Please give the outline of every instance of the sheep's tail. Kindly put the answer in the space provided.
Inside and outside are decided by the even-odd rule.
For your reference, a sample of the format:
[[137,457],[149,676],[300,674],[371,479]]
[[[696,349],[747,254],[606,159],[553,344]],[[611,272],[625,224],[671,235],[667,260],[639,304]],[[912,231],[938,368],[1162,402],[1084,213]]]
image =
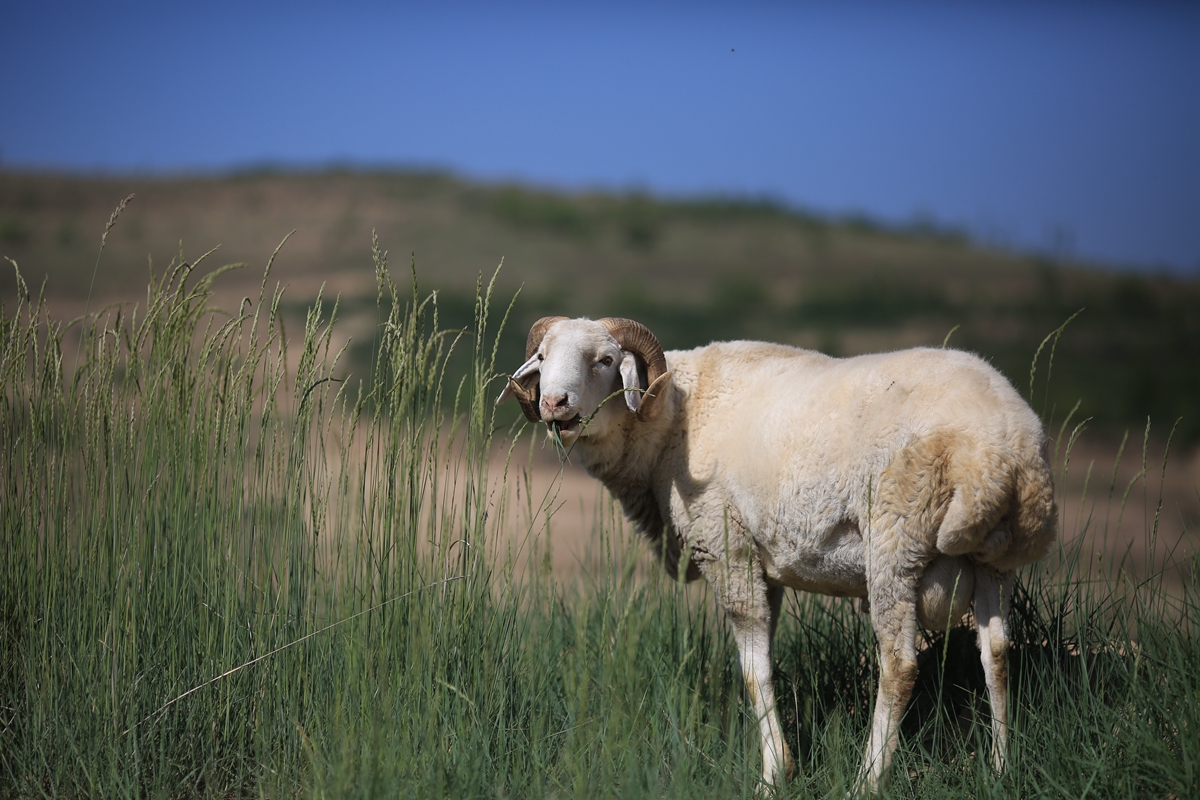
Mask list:
[[996,565],[1001,571],[1045,558],[1057,539],[1058,523],[1052,472],[1043,446],[1037,458],[1017,473],[1016,488],[1012,513],[1014,527],[1018,533],[1013,539],[1023,547],[1016,555],[1021,556],[1019,562],[1011,565],[1000,563]]
[[1003,572],[1043,559],[1054,543],[1057,533],[1057,515],[1052,475],[1044,443],[1020,449],[1016,458],[987,447],[955,448],[944,473],[951,497],[937,532],[937,550],[944,554],[969,556],[975,562],[988,564]]

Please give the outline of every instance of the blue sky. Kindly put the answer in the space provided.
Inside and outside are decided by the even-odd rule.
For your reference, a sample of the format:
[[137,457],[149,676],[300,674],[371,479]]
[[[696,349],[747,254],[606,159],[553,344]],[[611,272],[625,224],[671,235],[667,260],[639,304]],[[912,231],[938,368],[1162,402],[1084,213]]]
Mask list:
[[434,167],[485,180],[515,179],[562,188],[642,189],[661,194],[768,195],[824,214],[862,213],[898,224],[922,218],[965,228],[981,240],[1135,266],[1200,271],[1200,4],[1015,2],[638,4],[498,3],[60,3],[7,3],[0,29],[0,158],[9,168],[165,172],[227,169],[265,161],[312,167],[338,161],[369,165]]

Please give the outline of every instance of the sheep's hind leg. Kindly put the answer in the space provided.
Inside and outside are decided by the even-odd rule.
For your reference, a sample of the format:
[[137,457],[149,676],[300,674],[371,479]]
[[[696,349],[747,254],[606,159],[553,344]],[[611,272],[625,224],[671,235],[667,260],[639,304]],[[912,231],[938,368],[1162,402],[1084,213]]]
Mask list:
[[911,696],[918,672],[916,657],[916,588],[914,579],[888,571],[892,574],[873,576],[871,588],[871,617],[879,648],[880,660],[880,679],[870,735],[857,786],[869,793],[877,793],[898,742],[899,724]]
[[987,567],[977,566],[975,573],[975,614],[981,658],[990,700],[993,738],[992,745],[992,762],[997,773],[1004,770],[1008,727],[1007,654],[1009,642],[1007,627],[1007,617],[1014,576],[1012,572],[999,573]]

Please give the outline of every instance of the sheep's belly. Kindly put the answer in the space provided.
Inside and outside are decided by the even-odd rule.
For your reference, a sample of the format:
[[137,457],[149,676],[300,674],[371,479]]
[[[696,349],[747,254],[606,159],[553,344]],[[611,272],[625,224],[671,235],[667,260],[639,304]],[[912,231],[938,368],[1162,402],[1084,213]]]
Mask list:
[[867,596],[863,539],[857,525],[850,521],[844,521],[819,534],[791,534],[783,532],[767,537],[755,537],[766,575],[770,581],[796,589],[835,596]]

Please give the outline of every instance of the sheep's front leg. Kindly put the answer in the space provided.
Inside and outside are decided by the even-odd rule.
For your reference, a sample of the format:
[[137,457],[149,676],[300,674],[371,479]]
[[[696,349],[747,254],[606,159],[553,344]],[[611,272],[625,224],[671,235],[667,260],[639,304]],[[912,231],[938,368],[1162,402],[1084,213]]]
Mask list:
[[899,723],[907,706],[917,677],[916,646],[917,621],[916,614],[916,581],[893,570],[883,570],[889,574],[875,574],[869,587],[872,623],[878,643],[880,656],[880,680],[870,735],[858,782],[860,787],[870,793],[878,792],[897,744]]
[[780,785],[781,781],[794,773],[794,763],[785,741],[776,708],[773,683],[772,638],[779,615],[784,591],[783,587],[768,585],[759,569],[747,565],[740,568],[721,566],[722,575],[706,576],[717,591],[730,623],[738,648],[746,690],[758,721],[762,743],[763,781],[767,786]]
[[768,785],[776,785],[794,773],[794,764],[784,738],[776,707],[773,684],[772,638],[777,623],[784,591],[782,587],[768,586],[765,593],[748,613],[743,608],[738,614],[730,611],[729,616],[738,648],[746,690],[758,722],[762,744],[763,782]]
[[989,568],[977,566],[975,576],[975,614],[981,658],[990,700],[993,733],[992,752],[993,765],[998,773],[1004,769],[1008,729],[1007,656],[1009,641],[1006,622],[1014,575],[1011,571],[1001,574]]

